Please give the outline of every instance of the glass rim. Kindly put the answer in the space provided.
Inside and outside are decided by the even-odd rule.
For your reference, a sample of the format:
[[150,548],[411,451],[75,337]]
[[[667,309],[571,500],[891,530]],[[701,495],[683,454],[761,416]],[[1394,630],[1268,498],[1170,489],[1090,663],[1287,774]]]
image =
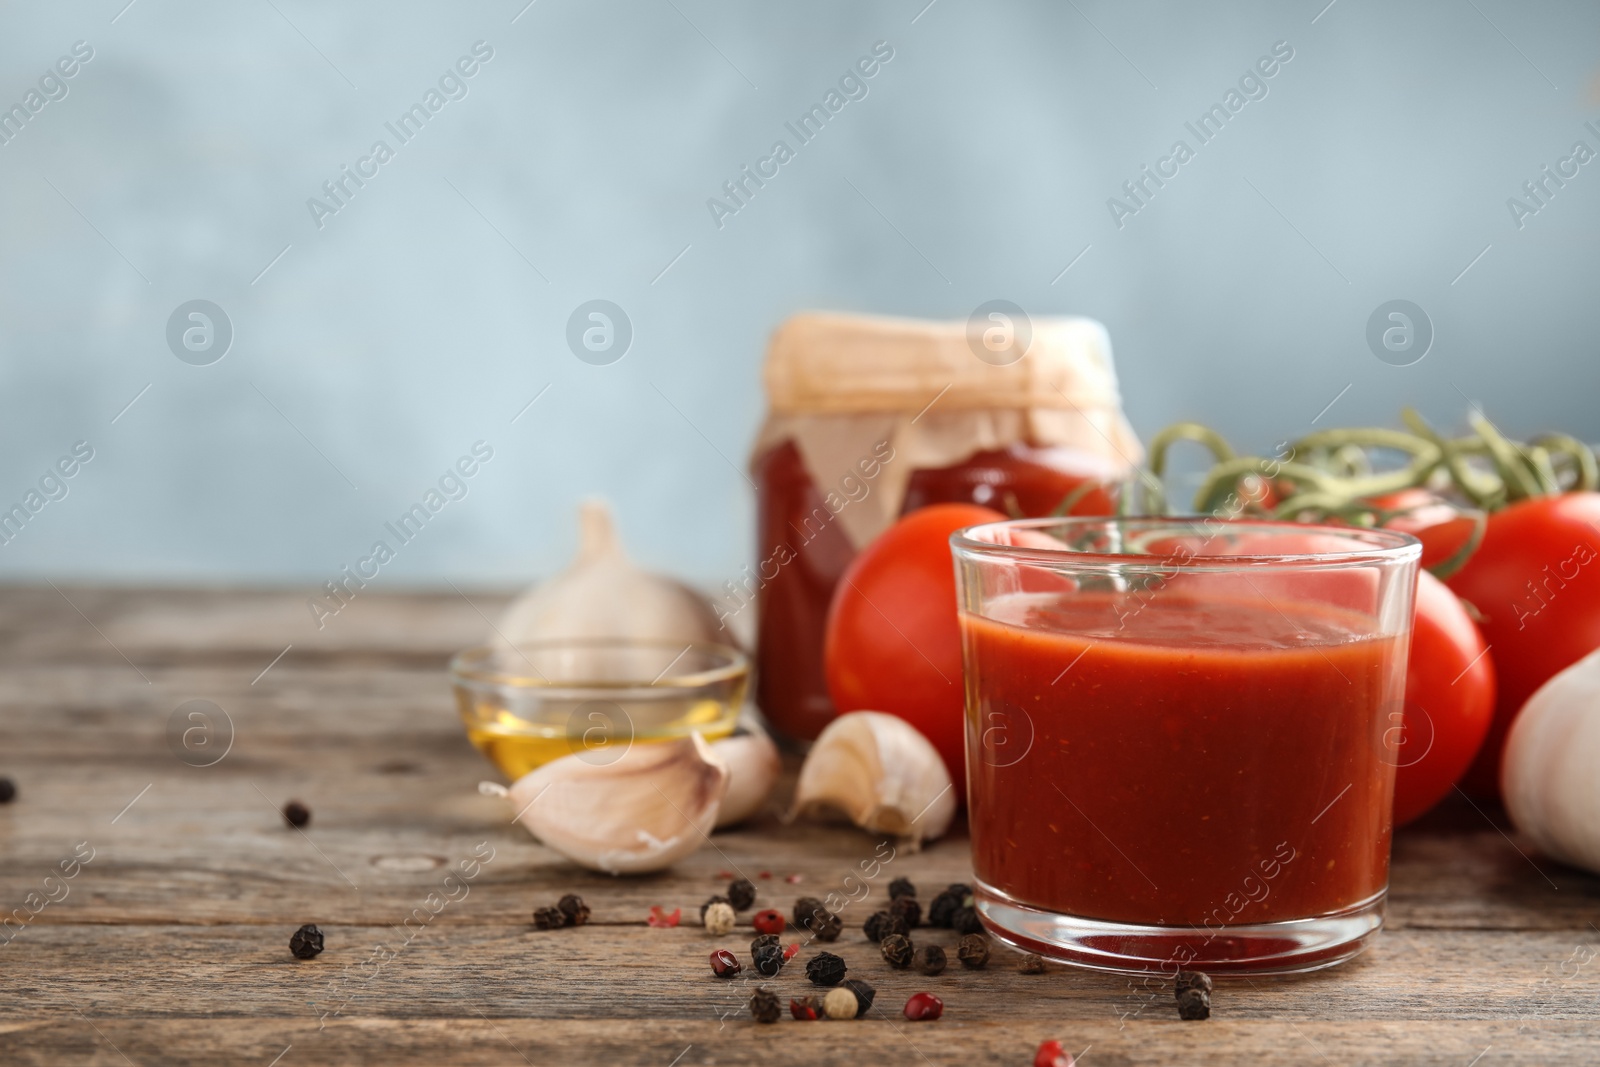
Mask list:
[[[750,661],[745,652],[731,645],[703,641],[687,642],[597,638],[593,639],[556,639],[527,642],[477,645],[458,651],[450,660],[448,671],[453,681],[460,684],[534,690],[579,690],[600,692],[635,690],[642,688],[700,688],[749,673]],[[654,678],[594,679],[546,678],[534,670],[510,670],[491,665],[500,657],[514,657],[527,653],[567,650],[613,652],[661,651],[671,658],[667,668]],[[718,665],[686,673],[670,673],[678,660],[693,650],[709,655]]]
[[[1394,530],[1270,519],[1230,518],[1202,515],[1171,516],[1066,516],[1010,519],[963,527],[952,534],[948,540],[954,555],[1071,566],[1083,569],[1119,570],[1149,568],[1186,571],[1256,568],[1312,569],[1414,560],[1421,557],[1421,542],[1410,534]],[[1115,529],[1166,528],[1187,529],[1211,538],[1229,531],[1281,534],[1318,534],[1337,537],[1356,543],[1349,551],[1193,554],[1176,561],[1174,553],[1100,552],[1053,547],[1004,544],[978,539],[982,532],[1004,529],[1059,529],[1065,527],[1080,529]]]

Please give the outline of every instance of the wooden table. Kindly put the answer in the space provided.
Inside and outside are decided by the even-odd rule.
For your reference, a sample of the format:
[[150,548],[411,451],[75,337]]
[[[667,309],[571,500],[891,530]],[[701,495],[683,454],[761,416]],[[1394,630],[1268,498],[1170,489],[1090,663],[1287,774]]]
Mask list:
[[[449,652],[479,639],[504,599],[492,596],[385,596],[368,591],[318,632],[300,592],[61,590],[47,586],[0,593],[0,772],[18,783],[17,801],[0,807],[0,910],[18,914],[0,947],[0,1064],[646,1064],[1027,1064],[1039,1040],[1058,1037],[1088,1065],[1191,1063],[1593,1064],[1600,1061],[1600,880],[1528,855],[1501,821],[1458,802],[1396,838],[1388,928],[1365,955],[1335,970],[1291,978],[1220,983],[1209,1022],[1178,1022],[1168,990],[1070,968],[1022,976],[1002,952],[983,973],[955,968],[934,979],[889,970],[858,928],[895,875],[912,877],[925,896],[968,873],[965,841],[958,836],[915,855],[900,849],[836,948],[878,989],[880,1010],[864,1021],[756,1026],[743,1007],[749,986],[712,978],[705,957],[719,943],[747,951],[749,927],[717,940],[691,924],[727,869],[756,873],[762,902],[787,908],[801,891],[823,895],[874,853],[878,840],[849,829],[783,825],[773,816],[726,834],[666,875],[616,880],[575,869],[532,841],[476,783],[495,775],[463,738],[442,672]],[[174,710],[191,698],[214,701],[232,722],[232,745],[214,766],[188,766],[168,744]],[[541,933],[530,925],[530,910],[573,890],[594,908],[588,927]],[[906,996],[925,987],[947,1003],[942,1022],[910,1024],[898,1014]],[[492,853],[462,896],[431,913],[450,868]],[[293,959],[287,940],[304,921],[322,926],[328,949],[312,962]],[[649,929],[644,919],[653,904],[683,908],[690,922],[676,929]],[[286,827],[277,807],[295,797],[314,811],[304,833]],[[786,997],[806,985],[793,967],[771,985]]]

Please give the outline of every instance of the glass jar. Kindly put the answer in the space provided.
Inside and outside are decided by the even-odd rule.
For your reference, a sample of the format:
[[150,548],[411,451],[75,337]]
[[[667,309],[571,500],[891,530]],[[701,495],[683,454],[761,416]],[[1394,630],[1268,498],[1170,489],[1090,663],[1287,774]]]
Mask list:
[[1141,451],[1121,415],[1104,327],[1083,318],[1029,323],[1032,337],[1025,357],[999,367],[973,356],[963,325],[812,315],[790,319],[775,335],[766,370],[771,410],[751,464],[758,493],[757,701],[773,730],[791,739],[812,740],[836,715],[826,684],[823,654],[825,624],[834,589],[857,551],[901,513],[939,502],[971,502],[1019,515],[1046,515],[1081,489],[1071,514],[1110,514],[1117,486]]

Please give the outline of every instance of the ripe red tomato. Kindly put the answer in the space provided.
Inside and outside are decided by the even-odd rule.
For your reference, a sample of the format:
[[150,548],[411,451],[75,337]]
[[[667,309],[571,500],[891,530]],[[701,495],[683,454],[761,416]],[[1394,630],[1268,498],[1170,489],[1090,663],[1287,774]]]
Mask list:
[[1484,519],[1482,512],[1464,510],[1423,488],[1409,488],[1369,499],[1368,503],[1387,512],[1395,512],[1383,524],[1385,528],[1412,534],[1422,542],[1423,550],[1420,567],[1446,576],[1455,571],[1476,545]]
[[906,720],[927,737],[943,757],[959,799],[965,792],[963,665],[953,562],[947,539],[954,531],[972,525],[1005,520],[1001,513],[971,504],[936,504],[906,514],[854,558],[835,589],[827,621],[824,644],[825,671],[830,698],[840,713],[878,709]]
[[1446,584],[1475,608],[1497,672],[1498,690],[1495,713],[1486,742],[1463,782],[1470,791],[1489,797],[1499,796],[1499,771],[1506,733],[1525,701],[1549,678],[1600,646],[1600,492],[1575,492],[1557,496],[1525,499],[1490,515],[1481,546]]
[[1394,807],[1396,827],[1425,813],[1448,794],[1473,761],[1489,729],[1495,702],[1495,675],[1485,641],[1455,593],[1426,571],[1418,574],[1415,617],[1406,683],[1404,715],[1384,737],[1386,757],[1397,766]]

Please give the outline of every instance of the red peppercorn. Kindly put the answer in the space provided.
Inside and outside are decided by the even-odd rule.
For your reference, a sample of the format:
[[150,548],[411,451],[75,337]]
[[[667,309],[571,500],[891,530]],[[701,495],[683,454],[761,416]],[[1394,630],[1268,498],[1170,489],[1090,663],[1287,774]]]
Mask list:
[[930,993],[920,992],[909,998],[904,1008],[904,1014],[907,1019],[913,1021],[928,1021],[935,1020],[941,1017],[943,1009],[943,1004],[940,998]]
[[1074,1067],[1074,1058],[1064,1050],[1060,1041],[1056,1040],[1049,1040],[1041,1043],[1036,1052],[1034,1063],[1034,1067]]
[[813,1021],[822,1017],[822,998],[815,996],[806,996],[790,1000],[790,1013],[794,1019],[802,1021]]
[[790,944],[784,948],[783,955],[785,960],[791,959],[799,952],[800,946],[798,942]]
[[742,970],[742,966],[737,957],[730,951],[726,949],[719,949],[710,953],[709,957],[710,967],[716,976],[722,978],[732,978]]
[[753,928],[759,933],[774,934],[781,934],[785,928],[786,922],[784,915],[775,909],[766,909],[755,914],[752,919]]

